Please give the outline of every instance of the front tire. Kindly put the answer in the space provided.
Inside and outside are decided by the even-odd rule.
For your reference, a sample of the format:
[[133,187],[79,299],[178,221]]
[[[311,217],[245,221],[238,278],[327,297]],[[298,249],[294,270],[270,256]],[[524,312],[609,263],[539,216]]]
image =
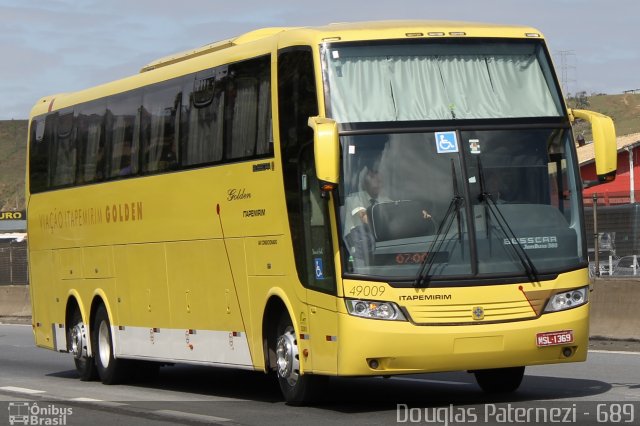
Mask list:
[[304,405],[310,403],[317,394],[327,377],[305,374],[300,374],[300,361],[299,348],[295,331],[291,321],[287,314],[283,314],[278,324],[277,333],[277,338],[275,347],[276,361],[276,373],[281,390],[286,402],[290,405]]
[[115,358],[113,352],[113,341],[110,321],[105,307],[101,305],[96,312],[92,336],[95,361],[98,374],[103,384],[110,385],[120,383],[125,379],[128,373],[128,361]]
[[495,394],[499,394],[510,393],[516,391],[520,385],[523,379],[525,368],[524,366],[520,367],[502,368],[496,369],[478,370],[474,372],[475,377],[478,384],[486,393]]

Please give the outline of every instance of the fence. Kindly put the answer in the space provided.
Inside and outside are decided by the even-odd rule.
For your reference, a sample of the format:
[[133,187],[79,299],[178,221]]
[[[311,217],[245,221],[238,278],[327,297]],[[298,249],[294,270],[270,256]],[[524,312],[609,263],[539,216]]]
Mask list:
[[0,285],[21,285],[28,284],[27,248],[27,241],[0,241]]
[[[624,276],[628,278],[636,276],[640,279],[640,203],[629,203],[629,196],[627,191],[626,195],[627,203],[623,204],[612,204],[611,200],[622,200],[624,195],[610,194],[606,197],[598,197],[595,222],[598,236],[598,248],[599,276]],[[596,253],[595,244],[593,203],[591,197],[585,197],[585,207],[584,212],[589,260],[592,274],[596,274],[595,261]]]

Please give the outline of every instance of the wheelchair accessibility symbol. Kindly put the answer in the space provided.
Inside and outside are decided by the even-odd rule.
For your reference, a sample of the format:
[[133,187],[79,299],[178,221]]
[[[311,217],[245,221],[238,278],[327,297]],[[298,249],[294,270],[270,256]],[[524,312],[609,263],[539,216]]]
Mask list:
[[456,132],[452,131],[448,131],[446,132],[435,132],[436,144],[438,154],[439,153],[454,153],[458,152],[458,143],[457,139]]
[[315,277],[320,280],[324,279],[323,264],[323,260],[320,258],[314,258],[315,270]]

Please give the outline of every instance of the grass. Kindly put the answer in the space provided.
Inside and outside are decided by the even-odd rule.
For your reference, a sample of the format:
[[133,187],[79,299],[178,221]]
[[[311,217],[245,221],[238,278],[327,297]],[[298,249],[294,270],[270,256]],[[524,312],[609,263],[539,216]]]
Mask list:
[[[619,136],[640,132],[640,94],[625,94],[623,95],[602,95],[592,96],[588,98],[588,105],[583,109],[589,109],[612,117],[616,128],[616,134]],[[575,134],[582,132],[587,140],[591,140],[590,126],[586,123],[582,123],[574,126]],[[568,106],[576,108],[576,104],[569,100]]]
[[0,121],[0,209],[3,211],[9,211],[15,209],[24,209],[25,203],[25,191],[24,187],[25,177],[26,151],[27,130],[28,120],[8,120],[6,121]]

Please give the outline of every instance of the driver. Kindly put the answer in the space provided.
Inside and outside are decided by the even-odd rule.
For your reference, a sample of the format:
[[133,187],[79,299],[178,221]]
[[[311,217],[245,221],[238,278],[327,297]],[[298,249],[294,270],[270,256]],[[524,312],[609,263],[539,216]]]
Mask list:
[[363,171],[361,190],[351,195],[346,199],[345,204],[346,211],[345,226],[346,234],[358,225],[370,225],[369,218],[371,207],[378,203],[392,201],[387,197],[380,194],[383,185],[382,176],[376,163],[370,167],[366,165]]
[[[369,217],[373,206],[379,203],[391,202],[392,200],[384,195],[380,195],[383,187],[383,177],[378,168],[379,163],[375,162],[371,167],[366,166],[361,174],[363,174],[362,183],[362,190],[349,196],[345,201],[346,216],[345,221],[345,234],[348,234],[351,230],[360,225],[371,225]],[[422,213],[423,219],[427,220],[433,218],[427,210],[423,208]]]
[[[372,226],[372,213],[373,209],[376,204],[390,203],[394,201],[383,194],[384,182],[384,177],[379,168],[379,159],[371,164],[364,167],[359,174],[360,178],[360,190],[348,196],[345,201],[345,217],[344,230],[345,240],[356,258],[364,257],[368,252],[372,252],[375,245],[374,236]],[[421,218],[425,220],[433,219],[426,209],[421,209]]]
[[364,167],[359,174],[360,178],[360,190],[348,196],[345,201],[345,216],[344,231],[345,239],[352,255],[357,259],[365,260],[368,264],[368,255],[373,252],[375,246],[375,242],[372,231],[370,219],[372,208],[375,204],[392,201],[387,197],[380,194],[383,186],[382,176],[378,168],[379,160],[371,164]]

